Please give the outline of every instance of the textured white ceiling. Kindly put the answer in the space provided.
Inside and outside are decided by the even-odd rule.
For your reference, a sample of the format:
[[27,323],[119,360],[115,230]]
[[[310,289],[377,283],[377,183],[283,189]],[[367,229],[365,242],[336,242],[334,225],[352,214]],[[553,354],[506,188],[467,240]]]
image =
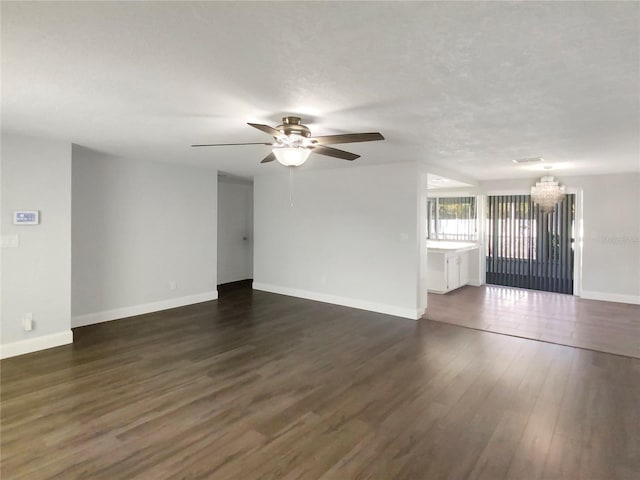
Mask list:
[[304,169],[419,160],[436,164],[478,179],[531,176],[531,171],[515,165],[511,159],[540,156],[557,165],[556,176],[640,170],[640,102],[639,3],[587,2],[460,3],[378,2],[157,2],[37,2],[2,2],[2,130],[60,138],[115,155],[212,166],[243,177],[273,171],[280,165],[257,163],[269,152],[266,146],[222,147],[191,150],[191,143],[270,141],[270,137],[246,125],[250,121],[275,125],[283,114],[299,114],[316,135],[380,130],[387,141],[336,146],[363,155],[354,164],[313,154]]

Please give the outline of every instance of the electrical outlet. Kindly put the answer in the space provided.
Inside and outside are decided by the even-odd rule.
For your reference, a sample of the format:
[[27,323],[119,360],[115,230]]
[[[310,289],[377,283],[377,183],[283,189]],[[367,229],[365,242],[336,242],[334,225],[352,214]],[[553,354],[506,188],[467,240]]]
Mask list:
[[176,290],[177,286],[177,284],[175,280],[171,280],[170,282],[169,280],[169,289],[172,290]]
[[23,314],[23,326],[24,330],[28,332],[33,330],[33,317],[31,312],[30,312]]

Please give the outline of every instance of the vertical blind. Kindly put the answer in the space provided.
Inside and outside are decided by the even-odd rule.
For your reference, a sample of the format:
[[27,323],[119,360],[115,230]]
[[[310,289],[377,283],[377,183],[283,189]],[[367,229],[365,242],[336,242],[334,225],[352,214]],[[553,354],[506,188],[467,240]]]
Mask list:
[[487,212],[487,226],[486,283],[572,294],[573,292],[575,195],[566,195],[562,202],[556,206],[553,212],[547,214],[540,212],[539,207],[533,204],[529,195],[500,195],[488,197]]

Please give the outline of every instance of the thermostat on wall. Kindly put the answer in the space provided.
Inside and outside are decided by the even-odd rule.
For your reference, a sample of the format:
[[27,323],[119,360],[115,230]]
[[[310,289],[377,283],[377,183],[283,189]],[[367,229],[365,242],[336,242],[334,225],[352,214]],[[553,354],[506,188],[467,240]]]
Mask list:
[[14,211],[14,219],[13,223],[16,225],[35,225],[39,224],[39,211],[35,210],[23,210],[25,211],[19,210],[21,211]]

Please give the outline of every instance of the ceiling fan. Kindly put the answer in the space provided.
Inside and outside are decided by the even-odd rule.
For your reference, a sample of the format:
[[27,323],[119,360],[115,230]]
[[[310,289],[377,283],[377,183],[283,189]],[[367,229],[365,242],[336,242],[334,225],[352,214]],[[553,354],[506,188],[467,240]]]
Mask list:
[[251,126],[273,136],[275,141],[271,143],[260,142],[218,144],[206,144],[190,145],[194,147],[223,146],[236,145],[268,145],[273,147],[272,152],[263,159],[261,163],[271,162],[277,159],[282,164],[286,166],[299,166],[305,162],[311,152],[346,160],[353,161],[361,156],[325,145],[385,140],[379,132],[346,134],[311,137],[311,133],[308,127],[301,124],[301,117],[287,116],[282,118],[282,124],[274,128],[263,124],[247,123]]

